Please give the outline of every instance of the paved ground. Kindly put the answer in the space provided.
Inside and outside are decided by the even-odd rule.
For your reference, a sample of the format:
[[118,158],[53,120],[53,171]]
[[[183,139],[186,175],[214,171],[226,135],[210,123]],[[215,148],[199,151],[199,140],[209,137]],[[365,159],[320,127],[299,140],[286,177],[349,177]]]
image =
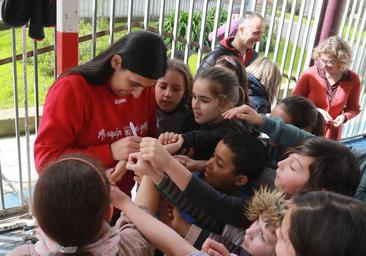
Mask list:
[[[0,161],[3,186],[5,198],[5,208],[14,207],[12,206],[20,205],[19,197],[20,189],[20,176],[18,164],[17,142],[15,137],[8,138],[0,138]],[[26,142],[25,136],[22,136],[20,140],[21,154],[21,170],[23,183],[23,189],[25,197],[28,195],[28,176]],[[34,183],[37,179],[38,176],[36,172],[34,167],[33,154],[33,144],[35,139],[35,135],[31,135],[29,139],[30,139],[30,150],[29,154],[31,175],[30,180]],[[0,209],[2,209],[2,204],[0,204]]]
[[[20,183],[18,163],[17,143],[16,138],[13,137],[9,138],[0,138],[0,158],[1,172],[3,176],[4,199],[5,208],[9,208],[20,205]],[[22,172],[23,188],[25,199],[28,197],[28,177],[27,160],[26,141],[25,136],[22,136],[20,140],[21,148],[21,158],[22,166],[21,170]],[[30,135],[30,158],[31,176],[31,180],[33,188],[38,176],[35,170],[33,156],[33,146],[35,138],[35,135]],[[135,197],[135,187],[132,192],[132,197]],[[3,209],[0,196],[0,210]]]

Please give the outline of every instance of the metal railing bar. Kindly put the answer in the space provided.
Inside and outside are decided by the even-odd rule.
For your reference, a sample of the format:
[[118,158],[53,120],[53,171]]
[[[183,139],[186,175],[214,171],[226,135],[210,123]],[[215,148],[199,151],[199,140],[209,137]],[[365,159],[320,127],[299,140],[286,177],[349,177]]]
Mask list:
[[231,25],[232,18],[230,17],[232,17],[233,5],[233,0],[230,0],[229,3],[227,14],[227,20],[225,24],[226,24],[225,28],[225,32],[224,36],[225,38],[229,36],[230,29]]
[[129,0],[128,3],[128,11],[127,26],[128,33],[132,32],[131,31],[132,18],[133,12],[132,13],[133,9],[133,0]]
[[[184,63],[187,64],[188,64],[188,60],[190,47],[189,47],[191,44],[192,24],[193,18],[194,0],[191,0],[189,4],[189,10],[188,21],[187,28],[188,26],[186,37],[185,51],[184,56]],[[177,37],[177,40],[179,40],[179,37]]]
[[[360,105],[361,109],[361,112],[357,118],[359,118],[360,121],[365,120],[366,110],[365,112],[366,100],[366,95],[365,90],[366,92],[364,81],[365,81],[365,77],[366,73],[364,70],[363,74],[360,74],[361,82],[361,101]],[[365,131],[366,123],[365,121],[361,127],[361,122],[359,123],[358,132],[363,132]]]
[[200,33],[199,42],[198,55],[197,59],[197,63],[196,68],[198,69],[199,66],[201,61],[202,55],[202,49],[204,45],[203,43],[204,39],[204,35],[206,19],[207,14],[208,0],[204,0],[204,2],[202,14],[202,20]]
[[[38,56],[37,49],[38,45],[36,40],[33,40],[33,59],[34,67],[33,65],[34,71],[34,97],[35,117],[35,131],[36,135],[38,133],[39,121],[39,115],[40,117],[39,110],[39,94],[38,67]],[[28,54],[27,52],[26,55]]]
[[[55,26],[54,31],[54,48],[53,47],[54,51],[54,77],[55,81],[57,77],[57,51],[55,49],[57,49],[57,39],[56,41],[57,35],[57,29]],[[39,51],[38,53],[40,53]]]
[[363,7],[363,5],[365,1],[361,1],[359,8],[358,8],[359,10],[356,15],[356,20],[354,26],[353,26],[354,28],[351,39],[349,43],[350,43],[351,47],[353,46],[357,31],[358,31],[359,21],[360,23],[361,14]]
[[95,58],[96,54],[96,40],[97,22],[97,0],[93,0],[93,6],[92,10],[93,14],[92,15],[92,55],[91,59]]
[[360,60],[361,59],[360,61],[359,61],[357,66],[355,70],[358,72],[360,72],[361,71],[362,59],[364,63],[365,61],[366,60],[362,57],[365,55],[366,41],[366,37],[362,43],[361,47],[362,51],[361,49],[361,54],[359,55],[354,55],[357,56],[361,56]]
[[212,33],[211,49],[212,51],[216,48],[217,34],[218,27],[220,14],[221,10],[221,0],[217,0],[216,5],[215,16],[214,23],[214,27]]
[[[344,128],[344,132],[341,133],[346,135],[346,137],[350,135],[348,134],[353,134],[355,131],[360,129],[362,117],[364,116],[364,110],[363,112],[349,122]],[[349,39],[351,33],[350,28],[347,31],[347,39],[345,40],[350,39],[349,43],[352,49],[353,47],[357,31],[359,31],[359,25],[361,13],[362,9],[363,9],[364,1],[361,1],[360,5],[358,8],[359,11],[356,14],[356,19],[353,26],[354,28],[351,38]],[[356,54],[357,54],[362,36],[363,30],[361,30],[358,38],[357,39]],[[363,86],[361,94],[361,106],[363,106],[364,96],[365,91]],[[358,1],[354,1],[351,12],[354,11],[355,7],[356,6]],[[361,23],[361,27],[364,27],[366,17],[364,16]],[[354,69],[355,63],[356,65],[356,60],[353,60],[352,64],[351,65],[351,69]],[[354,14],[350,18],[353,22],[353,18]],[[349,12],[346,8],[345,13]],[[358,56],[354,54],[353,56]],[[350,24],[350,20],[349,23],[347,24]]]
[[149,0],[145,0],[144,5],[144,29],[146,30],[148,29],[149,17],[149,2],[150,2]]
[[[364,84],[365,78],[365,74],[362,76],[360,76],[361,83],[360,100],[361,113],[356,117],[349,122],[359,123],[358,124],[357,126],[352,126],[352,128],[349,128],[350,124],[348,124],[346,131],[343,133],[346,134],[348,136],[349,133],[354,134],[355,129],[356,130],[360,131],[361,125],[362,120],[366,120],[362,118],[366,117],[365,116],[365,109],[362,109],[362,106],[365,106],[366,98],[366,89]],[[364,128],[364,127],[362,128],[363,130]],[[351,129],[351,131],[348,130]],[[365,126],[365,124],[363,125]]]
[[262,4],[261,13],[264,18],[265,17],[267,5],[267,2],[269,1],[265,0],[263,2],[262,0]]
[[[17,70],[15,58],[16,54],[16,37],[15,28],[11,28],[12,36],[12,54],[13,62],[12,60],[13,66],[13,85],[14,99],[15,121],[15,129],[17,145],[18,162],[19,172],[18,171],[19,175],[20,180],[21,180],[22,174],[21,151],[20,142],[20,135],[19,116],[18,95],[17,71]],[[20,199],[22,205],[23,203],[23,187],[21,181],[20,183]]]
[[344,11],[343,15],[342,20],[339,31],[338,32],[338,36],[342,37],[343,32],[346,20],[348,16],[347,17],[347,12],[349,8],[350,2],[350,0],[347,0]]
[[4,191],[3,184],[3,180],[2,176],[3,178],[1,162],[0,160],[0,194],[1,206],[1,210],[5,209],[5,204]]
[[312,54],[316,37],[316,31],[318,27],[320,19],[321,12],[323,8],[324,0],[320,1],[317,1],[318,8],[315,8],[316,13],[315,11],[313,26],[314,29],[312,33],[310,33],[312,36],[310,40],[310,46],[308,50],[307,59],[306,57],[305,62],[304,66],[306,67],[308,67],[310,66],[310,62],[312,58]]
[[245,11],[245,8],[246,0],[242,0],[240,6],[240,17],[242,17]]
[[[361,99],[360,105],[361,109],[361,113],[355,118],[352,120],[350,121],[355,123],[353,127],[352,125],[351,131],[351,134],[354,134],[356,129],[359,133],[360,129],[362,120],[366,120],[364,119],[366,110],[361,108],[363,107],[361,106],[365,106],[366,98],[366,92],[365,85],[361,82],[361,90],[360,95],[361,95],[360,99]],[[361,78],[362,80],[360,81],[364,80]],[[356,125],[357,122],[357,127]],[[346,134],[348,134],[347,132]],[[348,133],[348,130],[347,131]]]
[[349,17],[347,31],[346,29],[346,34],[344,39],[347,41],[349,38],[351,30],[351,28],[353,21],[353,17],[355,12],[357,1],[353,1],[353,3],[350,15],[347,17]]
[[257,2],[256,0],[253,0],[249,2],[252,4],[251,8],[252,6],[251,10],[254,11],[256,10]]
[[306,44],[308,40],[309,36],[310,26],[311,28],[311,23],[315,7],[315,0],[312,0],[310,6],[310,11],[307,17],[307,19],[305,27],[305,34],[302,42],[300,56],[299,54],[300,59],[299,59],[296,73],[295,78],[296,76],[296,81],[299,77],[301,72],[302,72],[301,68],[305,55]]
[[[295,41],[293,44],[292,52],[291,54],[290,63],[288,71],[289,76],[291,76],[295,62],[295,60],[298,44],[301,30],[303,17],[304,17],[305,6],[306,2],[304,1],[301,2],[301,3],[298,20],[297,24],[297,28],[295,36]],[[289,79],[288,78],[284,94],[286,97],[288,92],[291,80]]]
[[176,45],[177,41],[176,39],[178,31],[179,16],[180,0],[176,0],[175,13],[174,19],[173,32],[173,36],[171,50],[171,58],[174,58],[176,49]]
[[160,3],[159,21],[159,33],[161,36],[163,32],[164,22],[165,5],[165,0],[161,0]]
[[[27,132],[27,127],[29,122],[28,105],[28,85],[27,68],[26,43],[27,37],[26,30],[26,26],[22,26],[22,53],[23,57],[22,61],[23,67],[23,79],[24,99],[24,111],[25,119],[24,117],[25,123],[25,136],[27,141],[27,135],[29,139],[29,129]],[[19,183],[21,190],[20,188],[21,197],[24,199],[23,179],[23,175],[22,171],[19,175],[20,183]],[[27,163],[27,167],[31,168],[30,167],[30,160],[28,163],[28,155],[26,154]],[[26,141],[27,152],[28,154],[28,150],[29,142],[28,140],[28,145]],[[23,205],[23,200],[22,203]]]
[[110,20],[109,27],[110,33],[110,37],[109,41],[110,45],[113,45],[114,41],[114,35],[113,31],[114,27],[115,13],[115,0],[111,0],[110,13],[111,11]]
[[360,113],[360,114],[348,122],[344,126],[342,131],[342,134],[346,135],[344,136],[347,137],[353,134],[353,132],[355,128],[355,123],[359,120],[362,115],[363,117],[363,113]]
[[[265,20],[266,14],[267,0],[265,0],[262,2],[262,6],[261,13]],[[261,41],[260,40],[257,44],[256,42],[255,51],[258,52],[259,52],[259,48],[260,48]]]
[[[41,48],[40,47],[37,51],[38,54],[41,54],[53,51],[54,49],[53,45],[49,46],[48,46]],[[13,57],[8,57],[0,60],[0,65],[4,65],[12,62]],[[19,61],[17,60],[22,60],[22,54],[17,54],[14,59],[14,60]],[[27,53],[27,57],[31,57],[34,56],[34,51],[28,51]]]
[[286,10],[287,0],[284,0],[282,5],[280,21],[277,32],[276,43],[273,58],[272,60],[275,62],[277,62],[277,58],[279,50],[281,40],[281,36],[283,28],[283,24],[284,24]]
[[[284,74],[285,65],[287,58],[288,50],[289,48],[290,38],[292,31],[294,19],[296,3],[297,3],[297,0],[294,0],[292,3],[290,16],[290,20],[287,26],[287,33],[286,37],[285,42],[282,59],[280,69],[281,74]],[[288,87],[286,86],[284,91],[283,92],[283,98],[287,96]],[[290,74],[291,73],[287,74],[290,75]]]
[[[30,137],[29,124],[29,111],[28,88],[28,83],[27,60],[27,54],[26,43],[27,37],[26,30],[26,26],[22,26],[22,47],[23,61],[22,59],[23,65],[23,77],[24,99],[24,120],[25,124],[24,125],[26,145],[26,163],[28,178],[28,198],[27,202],[30,206],[31,204],[32,198],[31,175],[31,171],[30,148],[30,142],[29,135]],[[22,187],[23,181],[23,173],[21,177],[20,175],[20,184]],[[21,193],[23,198],[25,197],[23,193],[25,192],[21,189]],[[28,213],[31,214],[31,212]]]
[[[356,29],[359,31],[359,34],[357,38],[356,45],[356,51],[353,51],[353,57],[358,56],[358,54],[360,47],[363,32],[365,29],[366,19],[366,15],[364,15],[362,19],[361,26],[360,24],[360,29]],[[351,67],[351,69],[354,69],[356,64],[356,61],[359,60],[360,63],[361,59],[356,59],[357,60],[353,60]],[[362,10],[363,8],[363,4],[361,8]],[[364,4],[365,2],[363,1],[362,3]],[[366,39],[363,41],[366,42]],[[359,70],[355,70],[356,72]]]
[[272,6],[272,11],[269,25],[268,38],[265,49],[265,54],[263,55],[268,56],[269,54],[269,52],[271,44],[273,32],[275,24],[276,11],[277,9],[278,0],[274,0]]
[[[363,112],[362,115],[363,113],[362,117],[362,120],[365,120],[364,117],[366,114],[366,112],[364,108],[362,112]],[[362,131],[365,131],[366,127],[366,123],[365,121],[362,127]],[[366,97],[364,92],[363,98],[365,98]]]

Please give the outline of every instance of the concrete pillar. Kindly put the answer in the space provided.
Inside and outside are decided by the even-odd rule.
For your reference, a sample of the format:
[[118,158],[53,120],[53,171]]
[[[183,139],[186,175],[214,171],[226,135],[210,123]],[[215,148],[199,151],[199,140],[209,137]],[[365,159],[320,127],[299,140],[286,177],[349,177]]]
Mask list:
[[56,49],[57,63],[57,75],[59,75],[67,69],[74,66],[78,65],[78,21],[79,19],[78,14],[79,0],[57,0],[57,25],[56,29],[57,31],[56,35],[57,45]]

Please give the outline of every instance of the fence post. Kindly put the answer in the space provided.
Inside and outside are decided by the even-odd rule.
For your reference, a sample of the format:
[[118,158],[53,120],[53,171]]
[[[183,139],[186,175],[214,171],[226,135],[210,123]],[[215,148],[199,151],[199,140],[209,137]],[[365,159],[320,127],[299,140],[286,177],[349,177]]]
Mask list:
[[57,44],[56,42],[57,47],[56,51],[57,57],[57,75],[61,74],[65,70],[78,64],[78,12],[79,0],[57,0],[57,28],[56,26],[57,33],[56,38]]
[[316,39],[314,43],[314,48],[321,41],[331,36],[336,35],[337,35],[345,5],[346,1],[344,0],[329,0],[325,2],[325,3],[323,11],[319,25]]

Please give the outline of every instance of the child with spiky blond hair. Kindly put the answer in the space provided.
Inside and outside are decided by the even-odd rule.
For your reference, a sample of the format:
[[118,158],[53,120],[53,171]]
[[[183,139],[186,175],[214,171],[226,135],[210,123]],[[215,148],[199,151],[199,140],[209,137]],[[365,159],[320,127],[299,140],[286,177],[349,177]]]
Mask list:
[[207,253],[210,255],[236,255],[229,252],[231,252],[241,256],[245,256],[249,255],[254,256],[272,256],[274,252],[277,240],[275,232],[276,229],[281,226],[282,219],[287,211],[288,202],[285,198],[285,194],[276,189],[272,190],[267,187],[262,187],[257,191],[256,191],[246,210],[246,215],[248,219],[254,221],[252,225],[247,229],[240,247],[234,245],[225,241],[225,245],[218,242],[223,240],[223,238],[219,236],[212,236],[212,239],[208,238],[202,246],[202,251]]

